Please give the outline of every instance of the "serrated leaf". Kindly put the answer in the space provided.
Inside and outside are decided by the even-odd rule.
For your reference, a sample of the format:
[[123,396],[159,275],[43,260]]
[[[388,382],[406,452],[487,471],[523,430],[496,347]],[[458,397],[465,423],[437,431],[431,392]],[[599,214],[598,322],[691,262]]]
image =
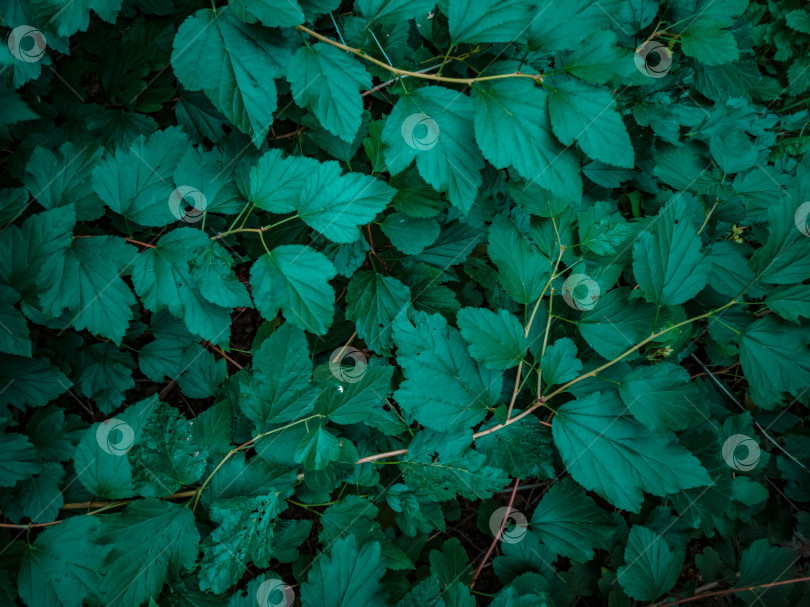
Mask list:
[[613,534],[615,525],[609,514],[598,507],[572,479],[564,479],[553,484],[544,495],[531,517],[531,528],[545,545],[558,554],[583,563],[593,558],[593,548],[606,548]]
[[174,41],[171,63],[180,82],[190,91],[202,90],[219,110],[241,131],[251,137],[257,147],[270,127],[277,104],[277,94],[274,79],[284,75],[291,56],[284,40],[280,34],[257,25],[247,24],[237,19],[227,6],[214,11],[202,9],[194,13],[180,26]]
[[586,397],[567,403],[558,409],[553,419],[553,436],[562,459],[574,479],[587,489],[594,491],[616,506],[634,512],[639,512],[643,502],[643,491],[660,496],[686,489],[711,484],[712,480],[696,458],[680,445],[673,434],[660,436],[646,429],[632,417],[613,392],[602,393],[596,392]]
[[664,538],[647,528],[639,525],[634,525],[631,529],[624,555],[625,565],[619,566],[617,578],[619,583],[628,595],[636,600],[651,601],[668,591],[675,585],[684,560],[684,552],[680,550],[672,551]]
[[489,369],[504,370],[515,366],[524,358],[527,348],[527,341],[522,327],[515,316],[504,310],[493,311],[482,308],[462,308],[457,314],[457,322],[462,336],[469,345],[470,354],[480,363]]
[[360,62],[345,52],[323,42],[299,48],[289,64],[287,75],[296,104],[310,108],[323,126],[329,131],[349,143],[353,142],[362,120],[363,103],[359,90],[371,88],[371,76]]
[[392,325],[395,319],[410,302],[411,298],[410,289],[397,279],[371,271],[357,272],[349,282],[346,297],[346,318],[355,322],[358,336],[366,342],[370,350],[385,355],[389,355],[393,346]]
[[324,334],[331,324],[334,311],[334,290],[328,283],[337,273],[333,264],[322,254],[309,247],[300,245],[282,245],[267,253],[253,263],[250,277],[253,298],[259,311],[265,319],[272,320],[280,310],[292,324],[320,335]]
[[634,154],[629,135],[619,113],[615,110],[615,101],[609,92],[574,79],[554,81],[548,99],[548,109],[551,123],[554,133],[564,145],[571,145],[575,141],[582,150],[590,157],[610,165],[627,168],[634,168]]

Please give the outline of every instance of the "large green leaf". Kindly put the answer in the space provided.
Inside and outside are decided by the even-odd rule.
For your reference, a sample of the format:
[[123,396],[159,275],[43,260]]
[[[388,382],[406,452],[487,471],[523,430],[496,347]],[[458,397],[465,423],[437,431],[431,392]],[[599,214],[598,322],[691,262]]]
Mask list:
[[488,251],[490,258],[498,269],[498,278],[505,291],[518,303],[527,304],[534,302],[540,295],[549,279],[552,268],[551,262],[519,232],[515,226],[507,220],[498,215],[490,228]]
[[362,121],[363,103],[359,90],[371,88],[371,76],[360,62],[345,52],[324,43],[318,43],[311,46],[300,47],[290,62],[287,74],[295,101],[300,106],[310,108],[323,126],[329,131],[349,143],[353,142]]
[[571,145],[575,141],[584,152],[592,158],[613,166],[632,168],[634,164],[634,154],[629,135],[619,113],[615,110],[615,101],[607,89],[601,89],[574,79],[555,80],[548,98],[548,107],[551,125],[555,134],[564,145]]
[[336,540],[329,549],[328,553],[317,560],[308,575],[306,581],[301,586],[301,599],[303,607],[348,607],[359,604],[369,607],[387,607],[386,594],[380,581],[385,571],[385,566],[382,560],[380,545],[376,542],[370,542],[358,547],[358,542],[354,535],[349,534],[344,538]]
[[553,484],[545,494],[532,515],[531,522],[532,531],[538,535],[542,542],[552,550],[559,554],[580,562],[584,562],[593,558],[593,548],[606,548],[613,534],[615,525],[609,514],[597,506],[593,500],[585,494],[584,490],[570,479],[563,479]]
[[594,491],[619,508],[639,513],[643,500],[643,491],[660,496],[695,487],[709,485],[712,481],[698,459],[681,446],[673,434],[661,436],[647,429],[633,418],[614,392],[596,393],[568,403],[558,409],[553,421],[553,436],[562,459],[572,477],[585,488]]
[[179,80],[188,90],[202,90],[219,110],[240,130],[251,137],[258,147],[270,127],[277,104],[277,94],[274,79],[284,76],[292,55],[280,33],[238,20],[227,6],[216,10],[201,9],[188,18],[179,28],[174,41],[171,63]]
[[488,368],[499,370],[515,367],[523,358],[527,349],[527,339],[524,334],[523,328],[513,315],[504,310],[493,311],[481,308],[462,308],[457,314],[457,321],[461,334],[469,345],[470,352],[474,359]]
[[393,343],[392,332],[392,323],[403,308],[407,307],[411,299],[410,289],[400,281],[392,277],[385,276],[373,271],[355,273],[349,283],[346,296],[346,317],[356,323],[358,337],[365,340],[370,350],[384,354],[390,354]]
[[466,95],[439,86],[427,86],[401,97],[386,119],[382,134],[382,140],[386,147],[385,157],[390,174],[397,174],[406,169],[414,159],[422,178],[436,190],[447,193],[451,204],[466,212],[471,208],[482,180],[480,172],[484,165],[483,160],[475,143],[473,131],[473,104]]
[[281,311],[292,324],[317,334],[324,334],[331,324],[334,311],[334,290],[328,283],[337,273],[331,261],[322,254],[309,247],[300,245],[282,245],[267,253],[255,261],[251,269],[251,278],[252,294],[257,308],[266,319],[271,320]]
[[624,555],[625,564],[619,568],[617,578],[621,586],[630,597],[642,601],[654,600],[674,586],[683,565],[684,550],[671,551],[665,538],[646,527],[635,524],[631,529]]
[[547,93],[532,82],[521,80],[503,80],[492,83],[482,83],[473,89],[473,98],[475,110],[475,136],[485,158],[498,168],[513,166],[523,178],[567,200],[580,200],[582,196],[582,181],[579,170],[579,161],[573,152],[561,145],[553,135],[549,115],[545,112]]
[[661,305],[673,305],[682,303],[692,298],[704,288],[707,282],[710,266],[701,250],[701,242],[696,229],[690,219],[685,199],[677,195],[651,222],[647,230],[640,233],[633,247],[633,270],[643,295],[647,301]]
[[[442,431],[459,430],[470,427],[483,419],[488,409],[498,404],[501,386],[501,375],[481,367],[467,354],[465,344],[457,330],[448,326],[446,319],[440,315],[415,311],[412,322],[403,315],[396,317],[393,326],[394,340],[398,349],[398,361],[406,377],[395,394],[395,399],[409,415],[427,427]],[[436,390],[434,386],[441,386],[441,390]]]

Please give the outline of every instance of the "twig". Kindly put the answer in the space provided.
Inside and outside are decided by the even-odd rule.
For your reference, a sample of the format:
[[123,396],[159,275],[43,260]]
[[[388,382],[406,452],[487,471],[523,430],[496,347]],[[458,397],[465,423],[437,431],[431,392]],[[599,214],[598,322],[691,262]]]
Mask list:
[[501,522],[498,532],[489,547],[489,548],[477,568],[470,583],[471,588],[474,584],[476,579],[488,561],[490,556],[501,537],[507,521],[509,512],[511,512],[515,499],[520,479],[516,477],[506,512],[506,514]]
[[750,591],[751,592],[758,588],[767,588],[808,581],[810,581],[810,576],[800,578],[740,588],[734,588],[706,593],[673,601],[666,603],[657,603],[649,607],[670,607],[677,605],[704,599],[709,597],[726,595],[741,592]]
[[441,82],[471,85],[478,82],[511,78],[529,78],[540,84],[543,80],[543,75],[526,74],[518,72],[471,78],[454,78],[405,70],[391,66],[386,63],[368,55],[357,49],[337,42],[302,25],[297,25],[296,29],[301,32],[305,32],[317,39],[362,58],[399,76],[407,76]]

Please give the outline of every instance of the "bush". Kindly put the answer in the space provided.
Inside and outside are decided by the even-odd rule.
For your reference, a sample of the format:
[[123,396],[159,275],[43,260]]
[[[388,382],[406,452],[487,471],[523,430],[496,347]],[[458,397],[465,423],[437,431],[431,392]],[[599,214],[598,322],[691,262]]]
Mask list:
[[6,546],[0,578],[3,605],[177,606],[433,607],[673,604],[692,598],[780,606],[810,604],[807,570],[810,434],[804,418],[810,396],[810,165],[808,125],[810,14],[798,1],[614,0],[440,0],[238,0],[207,3],[184,0],[14,0],[0,8],[7,44],[0,49],[4,189],[0,190],[0,413],[0,505]]

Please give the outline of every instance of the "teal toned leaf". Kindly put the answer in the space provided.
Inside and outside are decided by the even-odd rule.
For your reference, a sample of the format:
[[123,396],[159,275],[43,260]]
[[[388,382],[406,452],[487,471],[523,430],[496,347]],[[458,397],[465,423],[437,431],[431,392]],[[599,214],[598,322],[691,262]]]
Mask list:
[[324,127],[348,143],[353,142],[362,120],[363,103],[359,89],[370,89],[372,80],[364,65],[345,52],[324,43],[318,43],[313,45],[300,47],[290,62],[287,75],[295,101],[301,107],[309,107]]
[[540,295],[549,279],[552,268],[550,261],[519,232],[513,224],[497,216],[490,229],[488,251],[490,257],[499,270],[498,278],[505,291],[518,303],[527,304],[535,301]]
[[402,309],[410,304],[411,296],[410,289],[400,281],[392,277],[385,276],[373,271],[357,272],[349,282],[346,298],[346,317],[356,323],[358,336],[366,342],[370,350],[386,355],[390,354],[393,345],[392,330],[393,322]]
[[516,366],[524,357],[527,347],[527,341],[522,327],[515,316],[503,310],[495,312],[481,308],[463,308],[458,312],[457,321],[461,334],[469,345],[470,353],[478,362],[491,369],[501,370]]
[[634,525],[631,529],[624,555],[625,564],[619,568],[617,578],[620,584],[628,595],[636,600],[651,601],[668,591],[675,585],[684,560],[684,552],[680,550],[672,551],[667,544],[666,539],[645,527]]
[[332,322],[333,310],[334,290],[328,283],[337,273],[333,264],[322,254],[309,247],[300,245],[282,245],[267,253],[255,261],[251,269],[251,278],[252,294],[257,308],[265,318],[273,320],[280,310],[292,324],[317,334],[324,334]]
[[660,436],[646,429],[631,416],[613,392],[602,393],[596,392],[584,398],[567,403],[558,409],[553,419],[553,436],[564,463],[575,480],[588,490],[594,491],[619,508],[639,513],[643,500],[643,491],[660,496],[686,489],[711,484],[711,479],[696,457],[679,445],[674,435]]
[[1,356],[0,361],[0,390],[0,404],[4,405],[11,404],[23,411],[27,406],[38,407],[43,406],[65,392],[72,386],[72,382],[55,366],[51,365],[47,358],[39,358],[27,359],[14,356]]

